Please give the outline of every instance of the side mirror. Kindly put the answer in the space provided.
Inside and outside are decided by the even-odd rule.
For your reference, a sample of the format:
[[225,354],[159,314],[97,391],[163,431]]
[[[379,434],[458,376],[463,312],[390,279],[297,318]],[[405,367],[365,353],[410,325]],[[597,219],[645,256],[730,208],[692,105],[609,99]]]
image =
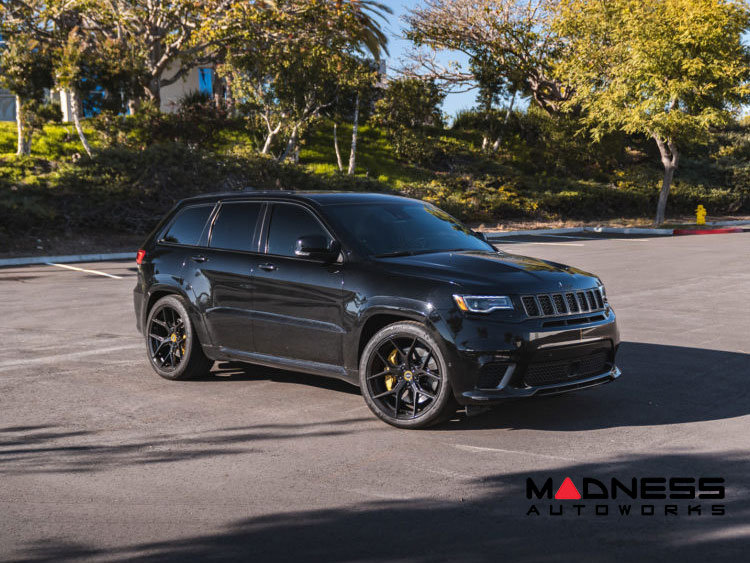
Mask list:
[[295,255],[299,257],[308,258],[325,262],[333,262],[338,258],[340,251],[340,244],[336,241],[331,241],[325,237],[320,235],[307,235],[301,237],[296,241],[295,250]]
[[472,231],[472,232],[476,237],[485,242],[489,242],[484,232],[478,231]]

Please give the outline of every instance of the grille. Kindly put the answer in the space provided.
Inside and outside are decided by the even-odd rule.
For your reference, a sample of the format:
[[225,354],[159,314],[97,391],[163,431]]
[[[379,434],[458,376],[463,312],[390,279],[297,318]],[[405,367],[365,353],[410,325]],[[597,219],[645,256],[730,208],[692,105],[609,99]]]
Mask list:
[[491,362],[481,367],[479,373],[479,377],[477,381],[477,388],[482,389],[495,389],[499,385],[509,366],[509,363],[495,362]]
[[605,304],[600,288],[581,291],[531,295],[526,295],[521,298],[526,314],[530,317],[548,317],[598,311],[604,310]]
[[532,317],[540,316],[540,310],[535,297],[533,296],[526,296],[522,297],[522,301],[527,314]]
[[572,381],[601,374],[607,371],[609,367],[608,354],[603,351],[598,353],[578,358],[564,360],[530,363],[524,377],[524,383],[528,386],[539,386]]

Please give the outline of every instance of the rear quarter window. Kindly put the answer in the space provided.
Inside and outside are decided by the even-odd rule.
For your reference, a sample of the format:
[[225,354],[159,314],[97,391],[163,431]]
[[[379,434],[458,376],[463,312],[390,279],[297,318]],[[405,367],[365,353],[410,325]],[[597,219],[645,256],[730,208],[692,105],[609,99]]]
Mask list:
[[161,240],[163,242],[186,245],[197,245],[200,241],[208,219],[214,207],[213,205],[191,206],[180,211],[170,224]]

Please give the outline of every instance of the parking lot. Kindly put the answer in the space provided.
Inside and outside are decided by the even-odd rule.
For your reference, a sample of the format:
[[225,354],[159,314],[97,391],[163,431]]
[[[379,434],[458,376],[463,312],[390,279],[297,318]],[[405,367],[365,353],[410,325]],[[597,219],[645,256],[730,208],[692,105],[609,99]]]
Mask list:
[[[134,261],[0,269],[0,551],[0,560],[32,561],[237,559],[252,561],[521,561],[746,560],[750,539],[750,233],[708,236],[611,238],[588,233],[584,236],[511,237],[496,244],[500,249],[570,264],[599,274],[618,315],[622,340],[618,361],[624,375],[613,384],[561,396],[510,403],[468,420],[463,414],[429,431],[399,431],[374,419],[355,388],[334,380],[237,364],[217,363],[212,374],[198,381],[170,382],[156,376],[147,363],[143,341],[136,331],[131,292],[135,282]],[[527,500],[526,479],[580,482],[586,476],[606,482],[614,476],[626,480],[645,477],[719,477],[726,480],[725,500],[634,500],[631,515],[619,514],[619,500],[580,501],[580,516],[571,501]],[[725,516],[711,515],[712,504],[724,504]],[[641,515],[642,504],[656,505],[654,515]],[[608,515],[597,515],[595,504],[608,505]],[[677,514],[665,514],[664,504],[677,504]],[[526,515],[533,503],[541,514]],[[702,505],[701,515],[687,508]]]

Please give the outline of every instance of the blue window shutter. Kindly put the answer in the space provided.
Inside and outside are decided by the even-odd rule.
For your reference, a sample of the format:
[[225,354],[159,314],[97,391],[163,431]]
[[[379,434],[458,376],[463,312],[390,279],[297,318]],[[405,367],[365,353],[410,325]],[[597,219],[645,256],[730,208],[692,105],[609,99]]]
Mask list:
[[199,68],[199,88],[200,92],[205,94],[212,95],[213,93],[213,68]]

